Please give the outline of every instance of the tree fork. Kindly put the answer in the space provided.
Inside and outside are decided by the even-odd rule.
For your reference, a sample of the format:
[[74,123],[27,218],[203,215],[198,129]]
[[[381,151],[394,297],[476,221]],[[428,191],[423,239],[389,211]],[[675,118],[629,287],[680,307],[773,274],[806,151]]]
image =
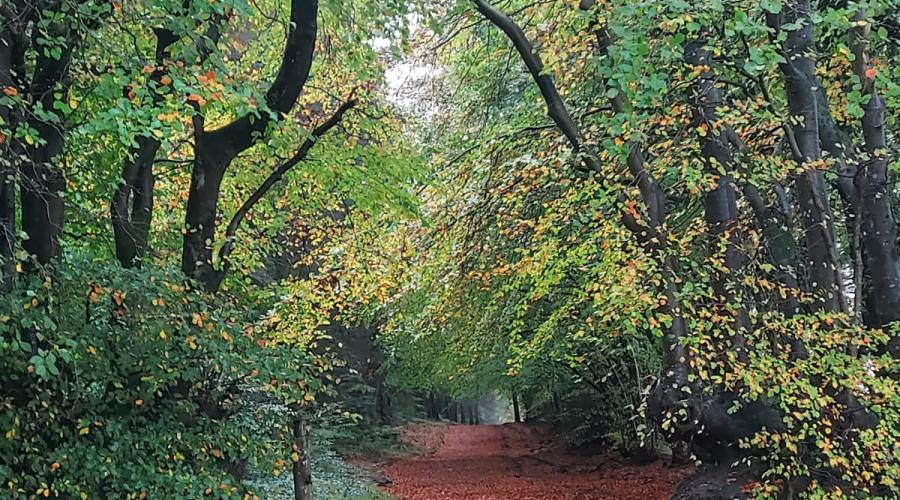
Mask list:
[[230,256],[233,251],[237,232],[242,222],[251,209],[294,167],[305,159],[318,140],[334,127],[338,125],[344,117],[345,113],[357,105],[358,101],[352,97],[345,101],[331,117],[313,130],[291,158],[277,167],[240,207],[233,216],[225,232],[225,242],[218,253],[220,269],[212,272],[206,284],[210,291],[216,292],[224,276],[230,268]]
[[[211,290],[217,288],[218,273],[212,266],[212,257],[218,211],[218,202],[221,182],[225,172],[237,155],[254,145],[265,133],[273,118],[267,112],[257,116],[248,113],[220,128],[210,131],[204,130],[204,118],[198,106],[195,106],[194,127],[195,155],[186,210],[182,256],[182,270],[188,276],[198,280]],[[317,24],[318,0],[291,0],[290,23],[281,63],[276,77],[266,95],[266,105],[279,119],[292,109],[308,79],[312,64],[318,28]]]

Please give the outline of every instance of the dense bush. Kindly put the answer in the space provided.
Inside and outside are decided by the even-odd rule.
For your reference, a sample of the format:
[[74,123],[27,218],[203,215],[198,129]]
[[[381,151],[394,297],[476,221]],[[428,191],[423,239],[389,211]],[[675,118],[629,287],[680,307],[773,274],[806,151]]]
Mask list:
[[241,418],[247,404],[247,394],[260,393],[283,403],[314,398],[320,368],[304,349],[279,343],[274,334],[255,327],[263,311],[245,308],[251,298],[223,294],[215,298],[186,286],[177,274],[149,267],[128,271],[83,257],[64,260],[54,273],[21,275],[2,298],[0,358],[0,426],[6,437],[0,441],[0,475],[6,497],[54,496],[92,498],[196,498],[210,494],[219,497],[240,497],[249,492],[232,474],[248,466],[268,470],[286,466],[291,454],[289,437],[271,438],[285,420],[260,427],[258,418]]

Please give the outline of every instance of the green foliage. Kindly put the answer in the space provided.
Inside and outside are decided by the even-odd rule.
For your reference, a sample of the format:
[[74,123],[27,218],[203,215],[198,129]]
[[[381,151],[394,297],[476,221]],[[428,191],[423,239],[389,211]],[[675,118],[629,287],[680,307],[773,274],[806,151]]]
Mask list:
[[[863,80],[871,80],[885,100],[889,168],[900,172],[896,139],[900,78],[897,0],[812,2],[822,106],[836,124],[847,159],[831,153],[813,164],[798,164],[788,130],[802,124],[788,113],[782,44],[801,24],[772,25],[772,16],[792,7],[782,0],[598,0],[586,11],[570,1],[496,3],[522,27],[583,135],[584,148],[574,153],[547,116],[541,93],[507,39],[468,2],[320,2],[317,57],[300,101],[227,169],[217,209],[223,226],[253,191],[351,93],[361,103],[249,213],[234,240],[238,248],[219,296],[200,294],[177,271],[198,115],[209,131],[244,115],[267,116],[266,93],[282,59],[288,2],[269,0],[149,0],[123,2],[58,2],[29,14],[23,27],[0,5],[4,48],[14,33],[28,53],[0,68],[0,180],[27,188],[25,165],[32,160],[61,175],[66,219],[59,257],[47,268],[36,267],[19,242],[8,249],[0,311],[0,486],[9,497],[158,498],[239,497],[273,493],[259,474],[278,473],[282,489],[291,459],[285,405],[296,404],[322,421],[322,450],[344,446],[360,435],[311,408],[327,397],[360,414],[372,399],[366,382],[335,392],[332,368],[344,364],[340,345],[321,332],[333,323],[376,323],[386,360],[380,372],[393,388],[473,399],[491,391],[520,396],[527,415],[544,414],[572,430],[575,441],[604,438],[627,449],[646,445],[653,432],[643,409],[649,389],[677,364],[688,372],[684,398],[734,395],[735,411],[761,402],[782,416],[783,428],[768,428],[741,442],[766,470],[750,490],[765,498],[801,484],[805,496],[874,495],[900,488],[898,365],[883,350],[898,328],[862,328],[859,304],[835,314],[815,310],[817,285],[802,265],[804,232],[781,205],[797,205],[796,188],[770,195],[807,168],[820,169],[829,186],[843,181],[842,162],[866,164],[860,120],[871,97]],[[141,138],[157,140],[151,254],[137,270],[115,267],[109,241],[110,196],[122,183],[122,168]],[[757,187],[778,224],[762,224],[746,199],[736,202],[739,220],[718,235],[703,218],[706,197],[724,174],[737,188]],[[667,198],[665,219],[644,242],[624,225],[623,214],[644,225],[649,216],[639,181],[651,175]],[[368,494],[332,453],[320,454],[323,495]],[[833,209],[838,262],[848,276],[858,271],[853,218]],[[724,98],[713,121],[697,119],[696,83],[707,72]],[[710,162],[703,142],[727,129],[734,132],[734,166]],[[423,80],[395,95],[385,69],[399,63],[426,70]],[[678,315],[686,321],[683,359],[669,360],[666,339]],[[698,42],[712,54],[712,68],[685,65],[685,46]],[[40,68],[61,72],[39,96],[23,81]],[[858,49],[849,33],[868,28],[866,72],[854,72]],[[663,414],[664,433],[691,425],[686,408]],[[637,179],[624,164],[639,151],[645,159]],[[369,428],[371,443],[387,447],[391,436]],[[164,54],[156,54],[162,31],[176,38]],[[580,159],[594,154],[601,168],[585,173]],[[1,229],[18,236],[15,207]],[[596,29],[608,30],[611,44],[599,52]],[[236,466],[255,470],[254,482],[241,482]],[[36,152],[58,142],[63,150],[42,159]],[[733,349],[738,337],[747,340],[746,360]],[[783,270],[800,283],[796,288],[778,281]],[[876,196],[898,197],[893,181]],[[730,249],[741,255],[740,267],[726,262]],[[853,292],[865,294],[866,279],[858,275]],[[738,313],[747,313],[748,329],[736,329]],[[784,303],[794,300],[801,309],[784,315]],[[876,418],[866,426],[857,426],[860,413]],[[798,357],[796,340],[809,352]]]
[[93,498],[132,497],[198,498],[210,491],[219,498],[240,497],[250,492],[228,472],[227,465],[244,461],[268,469],[291,453],[288,440],[263,439],[279,429],[277,420],[269,429],[254,428],[246,419],[236,418],[248,404],[241,395],[252,389],[284,403],[302,401],[318,389],[316,360],[301,347],[266,347],[267,333],[254,333],[256,311],[239,305],[251,297],[224,296],[213,298],[182,286],[178,274],[161,272],[152,268],[124,272],[120,268],[72,256],[52,276],[33,274],[19,278],[3,297],[2,330],[2,399],[0,425],[6,437],[0,445],[2,483],[7,496],[26,498],[35,495]]
[[[743,445],[766,457],[769,467],[754,492],[761,498],[775,498],[785,482],[801,479],[807,483],[804,494],[811,498],[831,498],[842,493],[857,497],[884,496],[884,491],[894,491],[900,481],[900,453],[896,445],[900,436],[900,416],[895,409],[900,407],[899,363],[889,355],[860,357],[851,354],[856,350],[876,349],[886,341],[886,335],[839,323],[823,328],[822,319],[816,317],[786,319],[771,318],[756,334],[754,351],[747,366],[712,375],[716,387],[733,387],[741,392],[745,401],[767,400],[775,403],[783,415],[784,429],[767,429],[753,436]],[[807,359],[792,359],[787,351],[771,344],[772,340],[793,331],[801,331],[810,350]],[[874,424],[860,424],[871,418],[877,419]]]
[[[773,30],[766,17],[787,8],[786,2],[597,1],[589,13],[568,2],[495,2],[523,28],[584,136],[585,151],[596,151],[602,170],[587,175],[549,119],[537,88],[506,38],[486,20],[469,21],[467,1],[434,8],[430,20],[440,52],[421,59],[440,68],[429,81],[437,90],[415,94],[441,113],[423,116],[415,131],[437,165],[432,185],[423,192],[426,221],[398,228],[396,238],[410,244],[415,265],[386,305],[393,384],[466,398],[494,390],[529,395],[528,410],[577,415],[583,437],[600,435],[637,443],[654,434],[640,409],[650,386],[675,365],[685,365],[692,384],[682,388],[684,400],[726,393],[736,395],[735,409],[761,402],[783,415],[785,430],[766,429],[743,443],[767,472],[746,491],[775,496],[786,492],[814,498],[838,495],[874,496],[895,490],[899,447],[896,361],[883,354],[886,331],[859,326],[861,310],[829,315],[815,309],[816,287],[801,264],[791,270],[800,288],[788,288],[776,278],[787,260],[804,261],[802,229],[796,221],[778,219],[779,235],[757,220],[746,198],[738,200],[739,221],[723,235],[712,234],[704,218],[704,198],[726,172],[738,190],[747,185],[758,187],[772,213],[783,213],[770,186],[788,186],[802,168],[791,155],[785,126],[797,126],[797,119],[788,116],[780,47],[796,23]],[[871,74],[890,111],[898,106],[896,25],[883,14],[897,10],[895,0],[814,6],[820,79],[833,117],[854,153],[863,158],[859,120],[868,97],[852,67],[851,28],[871,25]],[[637,143],[647,160],[642,167],[659,182],[668,199],[660,237],[642,245],[621,223],[622,213],[646,224],[647,213],[638,184],[623,165]],[[724,98],[717,122],[698,121],[693,92],[699,74],[708,69]],[[675,290],[687,328],[685,358],[665,362],[662,338],[674,324],[666,285]],[[740,141],[731,168],[704,161],[701,140],[728,126]],[[853,229],[836,194],[830,197],[841,267],[853,274]],[[693,68],[684,62],[685,44],[699,40],[712,52],[715,68]],[[665,414],[661,428],[666,433],[692,426],[687,410]],[[829,154],[818,165],[830,186],[839,183],[839,159]],[[613,42],[600,56],[594,30],[603,25]],[[749,360],[741,362],[733,345],[739,333],[749,341]],[[798,301],[800,312],[790,318],[776,313],[789,298]],[[799,359],[789,344],[799,338],[809,349],[809,358]],[[725,261],[733,240],[742,263],[734,270]],[[748,312],[750,331],[737,332],[737,312]],[[860,429],[860,413],[876,417],[870,428]],[[609,111],[609,99],[622,96],[622,111]],[[886,113],[885,129],[896,130],[896,113]],[[796,204],[796,191],[789,187],[781,203]],[[894,181],[881,196],[897,197]],[[896,167],[896,143],[888,156]],[[860,10],[870,21],[854,20]],[[663,261],[676,271],[665,275]]]

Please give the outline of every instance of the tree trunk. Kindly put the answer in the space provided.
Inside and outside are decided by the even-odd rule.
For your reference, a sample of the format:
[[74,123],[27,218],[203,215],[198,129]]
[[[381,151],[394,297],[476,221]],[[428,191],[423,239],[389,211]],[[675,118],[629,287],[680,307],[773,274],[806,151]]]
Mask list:
[[[212,259],[221,183],[225,172],[237,155],[251,147],[264,135],[272,119],[270,113],[263,113],[259,116],[247,114],[218,129],[206,131],[200,107],[195,106],[194,129],[195,153],[185,217],[185,229],[182,254],[182,269],[185,274],[199,281],[211,292],[218,290],[224,273],[214,269]],[[309,76],[312,64],[318,27],[317,22],[318,0],[292,0],[289,27],[281,64],[276,77],[266,95],[266,105],[279,118],[294,106]]]
[[309,434],[309,428],[307,423],[299,416],[294,419],[292,423],[294,439],[294,453],[296,453],[296,460],[294,460],[292,471],[294,490],[294,500],[312,500],[312,481],[310,455]]
[[15,185],[14,175],[15,171],[13,165],[0,165],[0,259],[2,259],[2,271],[3,277],[0,281],[4,282],[15,273],[15,263],[16,227],[15,222],[16,208]]
[[514,417],[514,422],[519,423],[521,422],[520,406],[519,405],[518,395],[516,391],[513,391],[512,396],[512,402]]
[[[0,141],[0,256],[4,281],[15,272],[16,223],[16,204],[15,181],[19,154],[21,150],[20,143],[14,138],[18,120],[18,111],[11,106],[0,106],[0,117],[5,129],[0,135],[4,135]],[[19,53],[22,49],[17,42],[19,38],[14,31],[14,27],[6,21],[0,28],[0,87],[17,88],[14,73],[17,59],[22,57]],[[6,19],[11,13],[0,11],[0,15]]]
[[[116,255],[122,266],[128,268],[136,266],[149,250],[149,236],[154,197],[155,178],[153,172],[153,167],[156,155],[161,145],[160,141],[150,136],[141,136],[136,139],[137,145],[131,149],[122,168],[122,180],[111,201],[111,217],[114,235]],[[164,66],[169,55],[169,48],[179,39],[172,31],[162,28],[157,28],[153,30],[156,37],[156,44],[154,60],[156,65],[150,78],[159,87],[163,86],[162,79],[167,72]],[[165,97],[157,91],[153,91],[153,104],[160,104]]]
[[21,225],[28,238],[22,242],[23,247],[41,265],[47,264],[60,255],[60,242],[65,216],[65,207],[62,194],[65,190],[65,179],[62,172],[55,163],[63,149],[63,136],[61,131],[56,125],[40,122],[34,122],[30,124],[38,131],[44,143],[26,147],[27,159],[20,169]]
[[833,224],[823,172],[819,128],[819,121],[824,110],[820,110],[820,101],[817,91],[821,86],[816,75],[815,48],[815,36],[809,0],[795,0],[784,7],[782,14],[783,20],[771,14],[769,18],[770,25],[778,29],[783,23],[799,24],[799,27],[788,32],[783,47],[784,61],[780,66],[785,78],[788,107],[792,121],[799,124],[787,127],[792,150],[796,161],[808,169],[795,178],[800,214],[801,228],[805,237],[809,271],[806,288],[815,296],[815,308],[831,312],[845,312],[847,308],[844,299],[833,229]]
[[122,173],[122,182],[115,192],[111,204],[111,213],[115,244],[116,256],[124,268],[136,266],[149,250],[149,233],[152,214],[155,179],[153,173],[153,163],[161,142],[146,136],[137,138],[138,145],[130,152],[131,157],[127,160]]
[[75,23],[65,16],[52,17],[57,13],[49,10],[40,14],[48,20],[47,32],[62,40],[62,51],[54,57],[51,46],[59,50],[58,41],[39,37],[33,38],[35,57],[34,70],[28,91],[28,102],[39,105],[47,112],[57,114],[55,118],[49,121],[39,118],[33,113],[28,121],[30,126],[38,132],[40,141],[35,141],[24,148],[25,158],[20,168],[21,225],[28,237],[23,243],[23,248],[34,257],[38,264],[48,264],[60,254],[60,242],[65,216],[65,205],[62,195],[66,187],[64,175],[57,162],[63,150],[64,142],[63,117],[54,105],[56,101],[56,94],[66,95],[68,88],[68,72],[73,52],[78,40],[77,32],[70,25]]
[[[897,225],[892,208],[892,187],[888,165],[888,149],[885,136],[885,104],[875,85],[875,79],[868,72],[871,68],[868,51],[868,34],[871,24],[865,23],[852,31],[852,44],[855,56],[854,69],[863,85],[863,91],[869,98],[864,107],[862,122],[866,156],[861,163],[857,176],[860,198],[861,235],[871,288],[865,297],[866,318],[868,327],[880,328],[900,319],[900,258],[897,247]],[[900,356],[900,341],[894,339],[891,346],[894,356]],[[863,12],[856,16],[858,21],[866,21]],[[855,293],[863,293],[861,289]]]
[[[774,295],[777,302],[777,309],[787,318],[801,313],[801,306],[798,299],[799,285],[796,276],[799,267],[797,257],[798,251],[795,239],[789,230],[792,222],[788,206],[781,209],[771,208],[754,186],[747,184],[743,188],[743,192],[747,199],[756,219],[758,228],[762,234],[768,261],[774,268],[772,277],[782,290],[776,291]],[[805,358],[808,354],[805,346],[797,335],[787,339],[774,339],[773,344],[783,344],[790,347],[792,357],[796,359]],[[780,186],[775,186],[776,199],[786,196]]]
[[195,142],[195,157],[192,171],[189,195],[186,207],[185,224],[186,231],[183,239],[182,268],[185,274],[199,280],[210,291],[217,290],[221,279],[212,265],[213,246],[218,212],[217,208],[221,184],[225,170],[235,156],[222,148],[218,141],[207,139],[208,135],[200,133]]
[[737,230],[738,214],[733,175],[735,164],[733,149],[735,145],[734,133],[727,125],[719,124],[718,110],[723,104],[722,92],[716,85],[715,76],[712,71],[713,59],[706,47],[707,40],[702,38],[685,45],[685,60],[690,66],[702,68],[694,87],[694,112],[697,129],[707,131],[700,138],[702,156],[709,172],[717,176],[716,187],[705,195],[705,214],[711,248],[718,248],[720,240],[725,239],[724,261],[725,273],[714,273],[713,288],[717,297],[712,307],[725,309],[721,312],[724,317],[734,317],[732,345],[737,352],[739,360],[746,361],[747,356],[745,335],[750,325],[749,317],[742,303],[742,290],[740,272],[745,260],[740,255]]

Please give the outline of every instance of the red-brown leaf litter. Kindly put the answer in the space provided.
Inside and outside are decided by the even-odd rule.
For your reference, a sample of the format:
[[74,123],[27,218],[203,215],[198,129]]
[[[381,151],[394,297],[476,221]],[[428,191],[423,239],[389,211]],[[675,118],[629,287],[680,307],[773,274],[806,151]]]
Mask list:
[[386,467],[385,472],[392,483],[383,488],[389,493],[403,499],[414,500],[507,499],[571,499],[660,500],[669,498],[675,486],[688,472],[683,468],[671,468],[663,460],[644,465],[633,465],[613,454],[587,456],[569,451],[543,428],[522,424],[500,425],[423,425],[410,428],[405,438],[426,450],[425,454],[396,461]]

